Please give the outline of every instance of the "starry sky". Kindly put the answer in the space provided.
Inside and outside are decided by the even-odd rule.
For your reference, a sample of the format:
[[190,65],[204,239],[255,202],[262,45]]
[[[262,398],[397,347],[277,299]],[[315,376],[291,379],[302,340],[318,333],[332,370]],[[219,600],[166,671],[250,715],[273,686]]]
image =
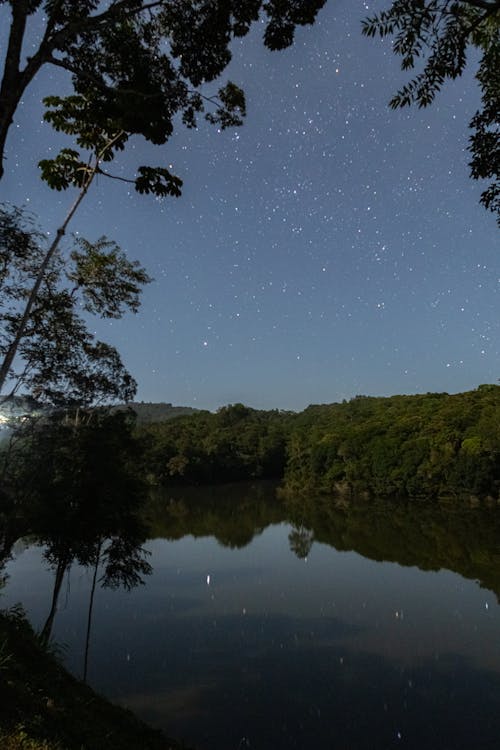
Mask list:
[[[137,137],[114,165],[115,173],[132,176],[138,164],[166,164],[185,181],[181,199],[139,196],[124,184],[99,178],[69,228],[93,241],[103,234],[117,241],[130,256],[141,261],[155,281],[144,290],[142,310],[119,321],[92,321],[98,336],[116,346],[139,385],[137,398],[212,409],[238,400],[256,408],[302,409],[310,403],[326,403],[363,395],[466,390],[500,378],[499,239],[495,218],[478,204],[482,186],[468,177],[468,122],[480,104],[473,58],[464,76],[447,85],[432,107],[391,112],[386,103],[405,79],[388,40],[370,40],[361,36],[360,19],[389,3],[329,0],[314,26],[298,30],[293,48],[272,54],[263,47],[261,27],[233,45],[233,60],[222,80],[230,78],[246,89],[248,115],[244,127],[220,131],[202,123],[196,132],[179,127],[167,145],[155,148]],[[0,199],[32,209],[45,232],[53,235],[72,201],[71,191],[55,194],[40,182],[36,163],[54,153],[61,141],[42,120],[41,96],[63,92],[68,85],[61,71],[45,70],[26,94],[11,131],[4,179],[0,183]]]

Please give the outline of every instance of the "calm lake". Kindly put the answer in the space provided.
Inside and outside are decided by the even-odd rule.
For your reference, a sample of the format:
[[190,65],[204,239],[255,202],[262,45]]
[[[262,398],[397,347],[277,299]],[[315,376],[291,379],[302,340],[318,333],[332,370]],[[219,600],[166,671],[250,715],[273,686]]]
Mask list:
[[[148,539],[140,544],[149,554],[144,558],[136,544],[106,552],[106,541],[99,540],[99,567],[77,564],[84,554],[74,552],[61,563],[61,544],[48,539],[46,546],[19,540],[4,570],[8,579],[1,598],[2,607],[21,601],[36,629],[41,630],[49,617],[56,580],[60,582],[49,628],[53,639],[63,647],[66,666],[100,692],[137,713],[143,719],[200,750],[383,749],[392,747],[447,750],[500,747],[500,509],[420,503],[305,501],[276,501],[272,485],[241,485],[208,490],[164,492],[153,499],[147,513]],[[142,579],[122,573],[128,564]],[[137,559],[149,564],[138,570]]]

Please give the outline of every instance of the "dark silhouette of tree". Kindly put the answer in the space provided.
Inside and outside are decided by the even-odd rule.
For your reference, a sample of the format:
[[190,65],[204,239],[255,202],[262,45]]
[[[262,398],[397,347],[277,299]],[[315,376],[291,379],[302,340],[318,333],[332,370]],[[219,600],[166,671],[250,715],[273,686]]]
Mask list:
[[480,53],[480,63],[476,76],[481,90],[482,108],[474,116],[470,124],[472,131],[469,143],[471,175],[475,179],[492,180],[481,196],[481,204],[496,214],[500,226],[500,0],[394,0],[389,8],[365,20],[363,24],[363,34],[372,37],[376,35],[393,37],[393,52],[400,57],[402,70],[422,69],[391,100],[390,107],[397,108],[415,104],[420,107],[429,105],[447,80],[459,77],[466,66],[468,49],[474,46]]
[[88,659],[91,622],[96,586],[130,589],[142,584],[152,569],[147,560],[147,553],[142,547],[147,535],[146,527],[140,519],[140,510],[147,496],[147,489],[137,469],[139,447],[133,435],[134,422],[130,414],[93,411],[92,420],[84,419],[77,427],[71,422],[54,414],[27,430],[10,465],[6,483],[15,499],[11,507],[5,506],[7,521],[11,515],[18,520],[17,534],[31,537],[44,546],[44,557],[54,571],[54,583],[49,611],[40,635],[41,641],[46,644],[50,640],[61,590],[67,572],[75,563],[94,570],[87,620],[86,663]]
[[120,318],[127,311],[135,312],[139,309],[141,288],[151,280],[138,262],[129,260],[117,244],[102,238],[93,243],[83,239],[76,240],[66,258],[46,247],[43,236],[29,217],[17,209],[0,208],[0,292],[3,298],[0,313],[0,391],[9,377],[14,389],[23,386],[39,399],[57,406],[68,404],[86,406],[111,400],[131,400],[135,393],[135,382],[124,367],[117,351],[108,344],[95,340],[81,315],[82,311],[105,318]]
[[[175,116],[180,115],[186,127],[195,127],[197,115],[204,114],[206,119],[222,128],[240,124],[245,114],[245,102],[242,90],[231,82],[219,89],[217,97],[208,97],[197,88],[220,77],[231,58],[230,43],[233,38],[245,36],[255,22],[265,18],[264,44],[270,49],[283,49],[292,43],[296,26],[313,23],[317,13],[327,0],[98,0],[2,0],[10,9],[10,27],[0,91],[0,178],[3,173],[3,159],[7,135],[17,108],[27,88],[45,65],[55,66],[69,72],[75,94],[85,97],[90,110],[90,120],[99,128],[105,120],[113,120],[126,135],[140,134],[154,144],[164,144],[173,133]],[[41,32],[30,56],[23,60],[23,50],[30,19],[36,13]],[[3,23],[8,23],[6,9]]]

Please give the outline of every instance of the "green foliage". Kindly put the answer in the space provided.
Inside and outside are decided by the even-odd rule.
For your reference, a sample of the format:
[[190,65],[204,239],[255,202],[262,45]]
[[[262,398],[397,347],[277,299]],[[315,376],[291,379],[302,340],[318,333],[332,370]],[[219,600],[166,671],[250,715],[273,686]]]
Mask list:
[[67,280],[74,284],[72,295],[77,290],[81,291],[83,307],[86,311],[107,318],[121,318],[126,311],[138,312],[140,304],[140,296],[144,285],[152,281],[138,261],[131,261],[116,243],[101,236],[94,244],[83,238],[76,239],[76,248],[69,254],[72,264],[66,271]]
[[67,412],[62,415],[54,413],[34,424],[27,421],[17,432],[15,449],[3,474],[3,482],[8,494],[1,507],[5,514],[4,524],[7,538],[14,540],[27,534],[44,546],[44,557],[61,576],[74,560],[84,566],[100,565],[100,584],[110,588],[123,587],[128,590],[140,584],[151,571],[146,552],[142,548],[146,531],[139,517],[146,494],[146,486],[138,472],[140,461],[140,446],[133,434],[134,420],[129,412],[108,413],[102,410],[83,413],[80,409],[72,420]]
[[464,72],[469,47],[477,47],[481,56],[477,76],[482,96],[482,109],[475,114],[470,124],[472,131],[469,143],[471,174],[474,179],[492,179],[491,183],[482,194],[481,201],[486,208],[496,213],[500,225],[500,0],[416,0],[394,0],[389,8],[365,20],[363,24],[363,33],[368,36],[393,37],[393,52],[400,57],[402,70],[421,69],[412,80],[403,86],[391,100],[390,106],[396,108],[416,104],[421,107],[429,105],[447,80],[456,78]]
[[39,740],[29,736],[28,734],[21,725],[7,735],[0,735],[0,742],[1,740],[3,750],[61,750],[59,743],[53,743],[46,740]]
[[457,395],[431,394],[385,398],[357,397],[345,403],[309,407],[300,414],[257,411],[240,404],[223,407],[215,414],[204,412],[141,427],[139,433],[144,446],[144,470],[153,481],[163,484],[179,483],[196,484],[258,478],[282,478],[286,492],[339,494],[366,493],[377,496],[406,497],[441,496],[498,496],[500,489],[500,386],[481,386],[475,391]]
[[7,641],[5,638],[2,640],[0,640],[0,673],[6,670],[12,658],[12,654],[9,652],[8,647]]
[[141,427],[139,433],[144,445],[144,469],[149,476],[159,483],[198,483],[229,482],[243,479],[280,477],[283,472],[285,457],[285,426],[289,415],[276,411],[257,411],[239,403],[221,408],[216,414],[203,412]]
[[[113,400],[132,400],[137,386],[123,365],[115,348],[94,338],[80,313],[81,310],[107,318],[120,318],[128,311],[136,312],[139,308],[141,288],[152,280],[138,262],[129,260],[119,246],[103,237],[92,243],[84,239],[76,240],[67,258],[61,253],[48,256],[45,240],[30,216],[17,209],[1,206],[0,211],[0,289],[2,300],[0,307],[0,356],[3,360],[4,379],[8,376],[16,387],[22,386],[42,401],[58,406],[79,404],[85,406]],[[8,357],[14,346],[16,356],[9,362]],[[34,292],[41,277],[43,281]]]
[[193,414],[200,410],[190,407],[174,406],[170,403],[166,403],[162,402],[158,403],[144,402],[131,402],[125,406],[119,405],[112,407],[112,411],[119,410],[131,410],[136,418],[138,424],[166,421],[175,417]]
[[246,114],[246,106],[244,92],[237,86],[233,83],[229,81],[224,88],[219,89],[218,96],[222,106],[217,107],[215,113],[207,113],[206,118],[209,123],[219,125],[220,129],[223,130],[229,127],[235,127],[243,124],[243,119]]
[[223,546],[234,548],[241,548],[247,545],[270,524],[280,523],[286,518],[283,503],[276,498],[275,483],[258,481],[199,487],[179,487],[157,488],[152,491],[144,509],[144,517],[148,527],[148,537],[176,540],[188,535],[198,538],[212,536]]
[[[130,136],[139,134],[154,144],[163,144],[172,136],[175,121],[192,128],[196,126],[199,114],[222,129],[240,125],[245,117],[245,99],[241,89],[231,82],[219,89],[217,97],[203,95],[195,88],[218,79],[231,60],[230,44],[233,38],[245,36],[253,24],[264,23],[264,44],[271,49],[282,49],[292,44],[295,26],[313,23],[325,0],[192,0],[148,2],[139,0],[59,2],[35,0],[17,4],[16,11],[5,25],[10,24],[3,79],[0,84],[0,177],[5,140],[15,112],[26,88],[45,65],[53,65],[68,71],[74,91],[68,98],[50,97],[46,102],[49,108],[46,118],[56,129],[75,137],[79,146],[109,161]],[[49,163],[46,159],[42,166],[44,176],[56,190],[81,179],[79,163],[86,160],[66,153]],[[137,189],[141,192],[159,191],[159,195],[177,195],[181,180],[167,178],[160,169],[154,179],[140,180]],[[30,14],[43,9],[39,16],[41,43],[32,49],[24,68],[21,62],[26,22]]]
[[135,181],[135,187],[137,191],[142,194],[148,194],[152,193],[158,196],[163,197],[169,195],[177,197],[181,195],[182,180],[169,172],[167,169],[159,167],[143,167],[138,168],[138,176]]
[[67,189],[70,185],[74,185],[80,188],[85,184],[89,172],[88,165],[81,161],[79,153],[73,149],[63,148],[54,159],[48,160],[41,160],[39,164],[42,178],[51,188],[59,191]]
[[301,558],[315,542],[329,545],[340,551],[354,551],[368,559],[394,562],[404,566],[415,566],[423,570],[449,569],[491,590],[500,598],[500,556],[498,542],[500,531],[500,518],[497,507],[476,506],[469,503],[445,500],[435,501],[400,499],[396,502],[382,498],[343,497],[317,496],[310,493],[285,497],[283,515],[295,526],[289,537],[291,550]]
[[103,162],[113,161],[115,151],[124,149],[127,141],[127,135],[120,127],[118,123],[109,118],[101,117],[96,120],[92,109],[93,101],[90,93],[85,96],[75,94],[67,97],[49,96],[42,99],[46,109],[44,116],[44,120],[50,123],[55,130],[75,137],[76,144],[87,151],[95,151]]
[[500,387],[492,385],[458,395],[434,394],[385,398],[356,398],[347,403],[309,407],[294,420],[287,444],[288,460],[284,476],[285,486],[289,492],[314,491],[328,493],[364,492],[380,496],[420,497],[425,496],[500,495]]

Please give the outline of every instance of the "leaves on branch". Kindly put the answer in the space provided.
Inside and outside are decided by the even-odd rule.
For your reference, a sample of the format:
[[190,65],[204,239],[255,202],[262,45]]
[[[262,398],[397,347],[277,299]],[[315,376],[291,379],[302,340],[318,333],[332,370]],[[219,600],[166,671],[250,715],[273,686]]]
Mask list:
[[152,280],[138,261],[130,261],[116,243],[101,236],[94,244],[83,238],[77,240],[78,249],[71,252],[72,267],[67,273],[67,277],[82,294],[83,306],[86,311],[107,318],[121,318],[127,309],[136,313],[140,305],[140,296],[143,286]]
[[44,120],[50,123],[56,130],[75,137],[77,145],[99,156],[100,161],[109,162],[113,160],[116,151],[123,151],[128,138],[127,134],[122,130],[117,122],[105,117],[96,118],[94,107],[95,102],[91,96],[76,95],[66,97],[50,96],[43,99],[43,103],[48,108],[44,114]]
[[[11,381],[19,383],[38,399],[56,406],[79,405],[88,406],[118,400],[132,400],[137,385],[123,365],[117,351],[112,347],[95,339],[80,314],[80,310],[107,318],[120,318],[128,311],[137,312],[142,286],[152,280],[138,262],[129,260],[117,244],[102,237],[95,244],[80,238],[67,259],[55,254],[46,269],[43,283],[38,293],[17,351],[18,356],[10,370]],[[19,328],[26,302],[45,257],[44,238],[23,211],[3,206],[0,210],[0,356],[4,357]]]
[[221,105],[217,108],[215,112],[210,112],[205,115],[205,119],[212,124],[218,124],[221,130],[231,127],[236,127],[243,124],[243,119],[246,114],[246,105],[244,91],[232,82],[230,80],[225,87],[219,89],[218,95]]
[[88,177],[89,169],[89,165],[81,161],[79,152],[68,148],[63,148],[57,156],[53,159],[45,159],[40,161],[39,166],[42,178],[51,188],[58,191],[65,190],[71,185],[81,188]]
[[164,197],[168,195],[178,197],[181,195],[182,180],[169,172],[166,168],[158,167],[141,166],[138,170],[138,175],[135,181],[135,189],[141,194],[153,194],[160,197]]
[[379,36],[393,36],[393,52],[400,57],[402,70],[411,70],[420,62],[421,70],[394,95],[389,104],[394,109],[415,104],[420,107],[429,106],[447,80],[456,78],[464,72],[469,46],[476,46],[482,55],[477,78],[481,86],[483,109],[477,112],[470,124],[473,133],[469,142],[471,175],[475,179],[494,179],[482,194],[481,203],[496,214],[500,223],[500,0],[461,0],[395,0],[389,8],[365,20],[362,27],[363,34],[369,37]]
[[317,13],[325,4],[327,0],[292,0],[288,2],[284,0],[270,0],[264,3],[263,8],[270,20],[264,34],[264,43],[270,50],[280,50],[288,47],[293,43],[295,27],[299,25],[305,25],[314,23]]

